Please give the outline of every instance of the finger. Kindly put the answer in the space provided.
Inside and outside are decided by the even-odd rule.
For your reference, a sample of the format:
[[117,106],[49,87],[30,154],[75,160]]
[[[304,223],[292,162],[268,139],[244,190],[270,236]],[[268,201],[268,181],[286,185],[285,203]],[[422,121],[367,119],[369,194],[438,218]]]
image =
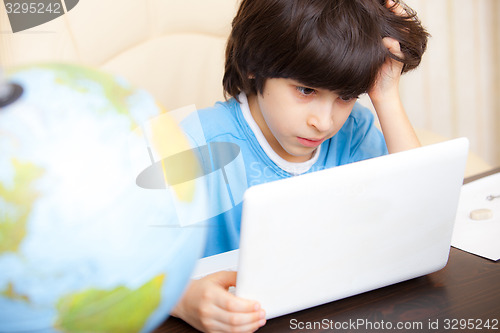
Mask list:
[[238,313],[246,313],[259,312],[261,309],[260,304],[256,301],[244,299],[233,295],[226,290],[221,288],[215,291],[214,297],[214,301],[215,305],[222,309],[226,311]]
[[234,327],[238,326],[242,326],[255,325],[261,322],[265,322],[265,312],[262,310],[254,312],[248,313],[238,313],[225,311],[221,309],[221,311],[218,320],[223,323]]
[[211,298],[216,306],[226,311],[244,313],[260,311],[260,305],[258,302],[237,297],[227,291],[227,288],[236,285],[236,272],[230,271],[221,271],[212,274],[206,277],[218,286],[220,288],[213,288]]
[[267,321],[263,320],[261,321],[249,324],[238,326],[234,326],[223,323],[217,323],[215,327],[217,327],[217,331],[224,332],[237,332],[246,333],[253,332],[257,331],[260,327],[264,326],[266,322]]
[[[234,312],[218,307],[217,304],[213,304],[210,311],[210,321],[205,325],[209,325],[210,331],[233,332],[253,332],[266,323],[265,317],[265,313],[263,310],[259,310],[251,312],[239,313],[241,312]],[[233,298],[237,298],[230,294],[229,294]]]
[[403,52],[401,51],[401,47],[399,41],[391,37],[384,37],[382,41],[384,45],[389,51],[389,52],[398,57],[403,58],[404,56]]
[[236,286],[236,282],[237,272],[233,271],[219,271],[208,276],[210,279],[214,281],[225,289],[227,289],[232,286]]
[[396,14],[396,15],[404,17],[408,16],[408,14],[401,4],[397,3],[393,0],[388,0],[386,3],[386,7]]
[[251,314],[251,316],[257,317],[262,316],[261,306],[258,302],[237,297],[227,291],[227,288],[236,284],[236,279],[237,273],[230,271],[220,271],[209,276],[209,278],[221,287],[213,290],[214,293],[212,298],[215,305],[224,311],[234,313],[244,313]]
[[253,313],[232,313],[221,309],[218,309],[213,312],[210,327],[211,331],[232,332],[253,332],[259,328],[265,325],[266,321],[264,311]]

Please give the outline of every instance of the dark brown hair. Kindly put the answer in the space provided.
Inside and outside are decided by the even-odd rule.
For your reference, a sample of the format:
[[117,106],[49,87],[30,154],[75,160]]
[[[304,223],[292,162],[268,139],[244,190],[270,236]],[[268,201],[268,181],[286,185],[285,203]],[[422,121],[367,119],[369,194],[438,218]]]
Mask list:
[[[242,91],[248,94],[262,93],[266,78],[291,78],[311,88],[322,88],[334,91],[344,97],[356,97],[368,90],[374,83],[380,68],[388,56],[399,60],[404,63],[403,73],[417,67],[426,48],[428,35],[418,19],[415,12],[405,5],[406,15],[402,16],[395,14],[392,9],[385,7],[386,0],[243,0],[234,19],[226,50],[225,72],[223,82],[225,94],[235,97]],[[405,58],[400,59],[389,52],[382,42],[382,37],[392,37],[399,41]]]

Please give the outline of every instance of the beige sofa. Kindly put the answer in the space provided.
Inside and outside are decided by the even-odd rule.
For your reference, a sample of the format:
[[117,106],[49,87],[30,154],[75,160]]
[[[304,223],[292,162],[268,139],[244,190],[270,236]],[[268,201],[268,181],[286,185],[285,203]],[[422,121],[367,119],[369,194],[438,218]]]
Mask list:
[[34,28],[13,34],[4,7],[0,5],[0,67],[9,68],[24,64],[45,61],[57,61],[77,63],[100,68],[123,76],[135,85],[150,91],[167,110],[194,103],[199,108],[208,106],[223,98],[221,85],[225,43],[230,29],[230,24],[237,8],[238,0],[138,0],[82,0],[67,14]]
[[[223,71],[224,49],[232,18],[236,12],[239,0],[184,0],[180,1],[166,0],[81,0],[76,7],[65,15],[42,25],[23,32],[11,33],[5,9],[0,5],[0,66],[7,68],[44,61],[72,62],[99,68],[123,76],[136,86],[148,90],[168,111],[187,105],[194,104],[199,108],[206,107],[223,98],[221,83]],[[491,169],[489,165],[472,153],[468,162],[466,175],[470,175]],[[447,139],[424,129],[416,129],[424,145]]]

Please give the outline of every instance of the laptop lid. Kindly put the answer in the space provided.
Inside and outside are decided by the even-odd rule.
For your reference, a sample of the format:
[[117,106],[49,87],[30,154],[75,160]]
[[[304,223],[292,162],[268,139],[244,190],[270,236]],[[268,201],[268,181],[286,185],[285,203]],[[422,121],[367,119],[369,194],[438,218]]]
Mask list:
[[259,301],[267,314],[268,319],[427,274],[443,268],[447,263],[453,226],[468,153],[468,140],[463,138],[307,174],[251,187],[245,193],[243,207],[236,296]]

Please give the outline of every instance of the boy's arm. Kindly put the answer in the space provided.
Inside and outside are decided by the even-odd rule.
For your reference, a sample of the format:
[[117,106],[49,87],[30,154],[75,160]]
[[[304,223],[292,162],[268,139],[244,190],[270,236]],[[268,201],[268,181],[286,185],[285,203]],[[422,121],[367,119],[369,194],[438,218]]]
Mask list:
[[201,279],[191,281],[185,293],[170,315],[180,318],[195,328],[203,332],[253,332],[265,324],[265,313],[257,302],[236,297],[228,292],[227,288],[236,284],[236,272],[221,271],[207,276]]
[[[419,147],[420,143],[410,122],[403,107],[399,94],[399,82],[403,65],[402,63],[388,57],[381,69],[376,83],[368,93],[377,113],[381,126],[389,153],[393,153]],[[398,41],[389,37],[385,37],[383,42],[390,52],[402,58],[403,55],[400,49],[400,45]]]

